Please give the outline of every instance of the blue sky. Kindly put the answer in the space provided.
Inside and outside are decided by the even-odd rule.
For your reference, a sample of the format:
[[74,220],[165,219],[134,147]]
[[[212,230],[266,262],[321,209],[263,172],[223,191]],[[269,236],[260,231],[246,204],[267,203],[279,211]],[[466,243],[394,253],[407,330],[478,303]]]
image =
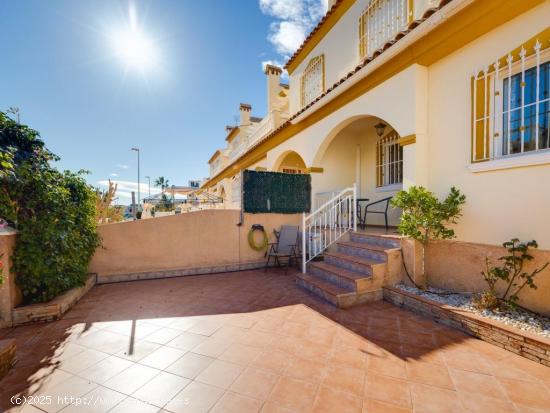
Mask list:
[[[129,149],[136,146],[141,149],[141,176],[165,176],[174,184],[186,184],[188,180],[208,176],[207,160],[216,149],[224,144],[224,126],[235,122],[239,102],[252,103],[254,116],[263,116],[266,110],[265,79],[261,66],[264,61],[284,62],[326,9],[326,0],[100,0],[86,1],[56,0],[3,0],[0,12],[0,36],[3,42],[0,69],[0,111],[12,106],[20,107],[21,121],[40,131],[48,147],[62,158],[59,168],[74,170],[85,169],[92,171],[87,180],[95,185],[110,178],[119,181],[119,194],[124,202],[130,188],[137,179],[136,154]],[[147,55],[135,65],[129,65],[126,48],[116,48],[116,43],[128,30],[132,22],[147,41]]]

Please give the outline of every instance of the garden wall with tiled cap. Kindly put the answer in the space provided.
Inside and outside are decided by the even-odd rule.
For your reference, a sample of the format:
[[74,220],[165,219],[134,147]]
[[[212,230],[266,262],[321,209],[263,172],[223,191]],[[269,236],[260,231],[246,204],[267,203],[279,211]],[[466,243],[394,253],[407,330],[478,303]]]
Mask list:
[[430,318],[439,323],[455,328],[475,337],[542,364],[550,367],[550,340],[543,337],[520,330],[481,316],[427,299],[393,287],[389,286],[383,288],[383,295],[385,300],[391,303]]

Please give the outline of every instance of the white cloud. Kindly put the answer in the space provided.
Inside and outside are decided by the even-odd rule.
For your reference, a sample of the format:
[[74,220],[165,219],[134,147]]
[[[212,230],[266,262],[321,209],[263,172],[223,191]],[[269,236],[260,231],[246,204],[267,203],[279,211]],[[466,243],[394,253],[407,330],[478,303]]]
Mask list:
[[268,40],[274,45],[276,52],[286,59],[297,50],[302,43],[309,32],[326,12],[328,5],[328,0],[259,0],[260,9],[265,14],[273,17],[277,20],[271,23],[268,36]]
[[113,177],[118,177],[118,174],[116,173],[111,173],[110,176]]
[[[135,191],[137,199],[137,194],[138,186],[137,182],[115,180],[111,180],[112,183],[117,185],[117,191],[114,197],[119,199],[115,203],[124,204],[131,202],[131,193]],[[149,193],[149,188],[148,183],[141,182],[139,186],[141,198],[147,197]],[[104,188],[108,188],[109,184],[109,180],[103,180],[96,182],[99,186]],[[151,195],[154,195],[161,192],[159,188],[151,187]]]
[[[272,65],[283,68],[284,64],[284,63],[278,60],[266,60],[261,62],[262,71],[266,71],[265,70],[266,65]],[[288,79],[288,73],[287,71],[283,69],[283,72],[281,76],[282,79]]]
[[129,166],[125,164],[116,164],[116,167],[120,169],[129,169]]

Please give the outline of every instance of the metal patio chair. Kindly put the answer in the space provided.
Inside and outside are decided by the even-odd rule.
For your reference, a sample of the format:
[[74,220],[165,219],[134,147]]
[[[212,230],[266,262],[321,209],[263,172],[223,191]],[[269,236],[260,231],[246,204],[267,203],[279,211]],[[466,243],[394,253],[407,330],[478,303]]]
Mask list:
[[275,230],[275,233],[278,241],[268,244],[267,259],[264,271],[268,268],[271,259],[273,256],[275,265],[281,266],[281,258],[286,261],[285,275],[288,271],[288,269],[291,264],[293,259],[298,260],[297,252],[296,248],[298,239],[299,227],[295,226],[283,225],[278,233]]
[[[362,223],[365,228],[367,225],[367,213],[374,214],[383,214],[385,219],[385,230],[388,231],[388,210],[390,201],[393,197],[391,196],[367,204],[364,208]],[[385,208],[381,211],[369,211],[368,208],[385,202]]]

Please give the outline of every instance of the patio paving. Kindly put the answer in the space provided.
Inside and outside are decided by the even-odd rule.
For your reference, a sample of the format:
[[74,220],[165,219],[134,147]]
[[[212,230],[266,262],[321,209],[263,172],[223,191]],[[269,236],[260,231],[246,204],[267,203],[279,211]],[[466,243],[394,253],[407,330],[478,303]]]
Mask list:
[[272,269],[268,272],[254,271],[104,285],[96,287],[60,321],[1,331],[0,337],[11,337],[17,340],[17,365],[0,383],[0,406],[3,411],[20,411],[10,404],[10,397],[15,394],[44,396],[34,400],[35,406],[26,405],[23,412],[163,412],[366,412],[550,412],[550,369],[479,340],[474,339],[384,302],[373,303],[345,310],[338,309],[317,299],[296,286],[291,275]]

